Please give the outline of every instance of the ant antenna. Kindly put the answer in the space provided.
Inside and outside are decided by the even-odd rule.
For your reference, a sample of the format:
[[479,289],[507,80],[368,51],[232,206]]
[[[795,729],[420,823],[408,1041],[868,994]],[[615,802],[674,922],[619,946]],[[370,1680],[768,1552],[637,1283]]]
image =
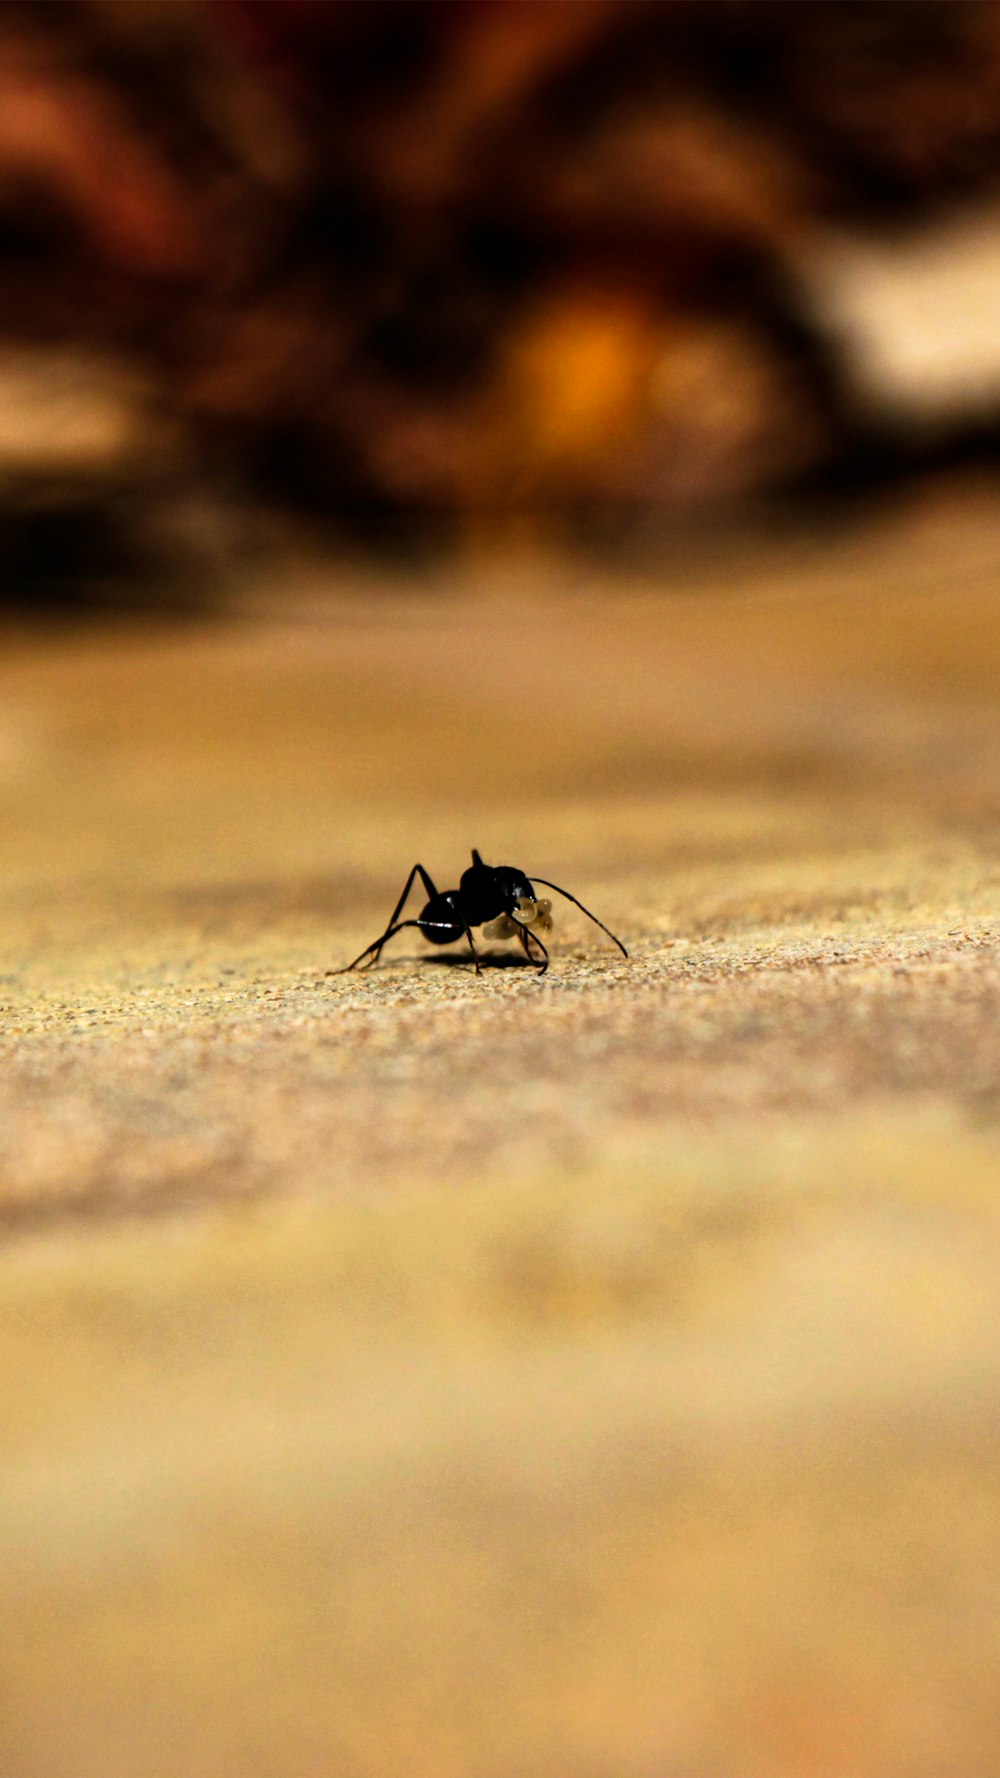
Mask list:
[[623,942],[608,928],[577,898],[560,886],[550,881],[532,876],[529,880],[534,884],[538,884],[551,888],[574,904],[613,941],[625,957],[629,957]]

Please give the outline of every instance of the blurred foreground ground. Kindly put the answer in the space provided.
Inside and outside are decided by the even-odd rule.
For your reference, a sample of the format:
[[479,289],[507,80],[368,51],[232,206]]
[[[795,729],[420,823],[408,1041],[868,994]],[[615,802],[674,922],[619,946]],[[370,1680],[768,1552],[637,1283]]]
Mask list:
[[[1,995],[0,1146],[0,1545],[0,1771],[13,1778],[745,1778],[993,1778],[1000,1763],[1000,1026],[1000,519],[972,499],[696,575],[680,592],[533,563],[365,598],[312,569],[254,593],[253,623],[7,640],[0,669]],[[415,857],[448,886],[472,847],[570,886],[627,939],[628,964],[565,906],[547,979],[515,966],[473,974],[401,935],[376,974],[323,978],[378,933]]]

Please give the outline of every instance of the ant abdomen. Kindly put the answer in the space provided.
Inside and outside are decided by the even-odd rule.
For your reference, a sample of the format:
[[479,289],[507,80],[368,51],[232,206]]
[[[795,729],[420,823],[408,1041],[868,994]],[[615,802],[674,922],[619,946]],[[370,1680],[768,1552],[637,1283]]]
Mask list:
[[423,929],[423,934],[427,941],[435,945],[444,945],[456,942],[463,937],[464,928],[446,894],[440,893],[427,902],[419,918],[419,922]]

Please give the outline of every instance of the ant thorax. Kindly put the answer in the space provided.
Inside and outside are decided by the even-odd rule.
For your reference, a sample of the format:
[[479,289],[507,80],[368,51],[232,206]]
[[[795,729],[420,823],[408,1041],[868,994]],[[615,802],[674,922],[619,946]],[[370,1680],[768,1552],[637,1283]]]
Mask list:
[[551,901],[547,899],[536,900],[525,896],[519,896],[514,911],[503,913],[493,920],[483,925],[483,936],[489,940],[503,940],[516,937],[519,931],[526,928],[544,932],[552,930]]

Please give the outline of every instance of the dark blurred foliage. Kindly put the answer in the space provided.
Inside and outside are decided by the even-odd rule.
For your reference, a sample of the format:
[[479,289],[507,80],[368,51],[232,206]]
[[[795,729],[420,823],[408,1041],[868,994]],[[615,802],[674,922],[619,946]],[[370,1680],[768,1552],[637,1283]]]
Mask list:
[[104,507],[127,534],[134,515],[166,502],[197,534],[202,491],[248,507],[256,503],[384,543],[432,515],[445,537],[530,512],[582,530],[645,509],[686,515],[772,491],[875,477],[892,450],[855,411],[840,349],[816,315],[802,256],[817,229],[899,230],[956,204],[991,198],[1000,172],[1000,9],[989,0],[811,0],[405,0],[55,0],[0,9],[0,316],[13,373],[0,373],[0,469],[6,494],[0,556],[10,586],[73,590],[74,537],[84,561]]

